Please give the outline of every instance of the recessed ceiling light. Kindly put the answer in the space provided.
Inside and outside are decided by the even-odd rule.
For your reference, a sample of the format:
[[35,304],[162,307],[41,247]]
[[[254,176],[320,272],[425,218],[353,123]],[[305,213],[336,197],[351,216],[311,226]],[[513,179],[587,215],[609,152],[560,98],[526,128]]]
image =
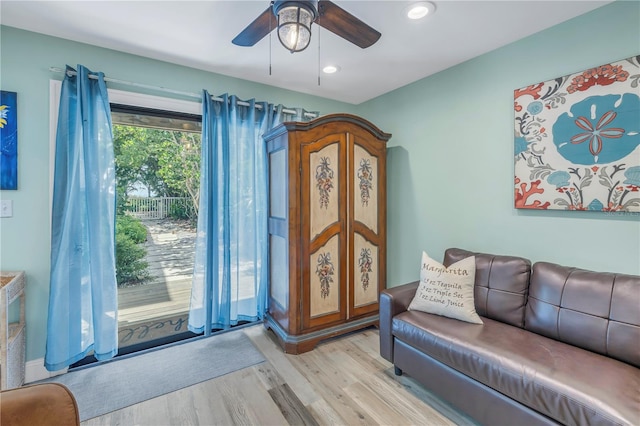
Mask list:
[[327,74],[332,74],[338,72],[340,69],[340,67],[333,65],[328,65],[323,68],[323,72]]
[[419,2],[411,5],[406,9],[407,17],[414,20],[420,19],[428,15],[433,13],[435,10],[435,5],[430,2]]

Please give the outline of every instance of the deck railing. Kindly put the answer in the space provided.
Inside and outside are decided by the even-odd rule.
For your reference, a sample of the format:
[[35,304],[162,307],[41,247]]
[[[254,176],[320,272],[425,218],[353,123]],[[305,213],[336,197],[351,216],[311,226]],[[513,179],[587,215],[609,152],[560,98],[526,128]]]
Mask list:
[[173,209],[190,201],[187,197],[128,197],[127,212],[131,215],[139,219],[163,219],[167,217]]

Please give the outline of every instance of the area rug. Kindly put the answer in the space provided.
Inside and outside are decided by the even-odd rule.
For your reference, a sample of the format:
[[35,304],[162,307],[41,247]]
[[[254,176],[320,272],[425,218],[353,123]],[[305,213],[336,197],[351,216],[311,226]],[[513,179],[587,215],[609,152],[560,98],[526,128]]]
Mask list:
[[168,393],[263,362],[264,358],[243,332],[233,331],[148,352],[91,366],[49,379],[48,382],[58,382],[68,387],[74,395],[78,403],[80,419],[82,421],[108,413]]

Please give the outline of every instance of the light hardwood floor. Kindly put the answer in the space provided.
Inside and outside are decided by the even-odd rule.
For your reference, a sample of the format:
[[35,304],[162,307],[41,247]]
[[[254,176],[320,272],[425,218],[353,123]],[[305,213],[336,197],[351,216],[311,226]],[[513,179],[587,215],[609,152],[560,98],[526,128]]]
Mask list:
[[265,362],[83,422],[83,426],[104,425],[348,425],[443,425],[468,424],[468,420],[435,398],[409,377],[395,377],[392,365],[380,357],[378,331],[374,327],[323,342],[313,351],[299,355],[286,355],[277,344],[272,333],[259,324],[232,332],[245,333],[266,358]]

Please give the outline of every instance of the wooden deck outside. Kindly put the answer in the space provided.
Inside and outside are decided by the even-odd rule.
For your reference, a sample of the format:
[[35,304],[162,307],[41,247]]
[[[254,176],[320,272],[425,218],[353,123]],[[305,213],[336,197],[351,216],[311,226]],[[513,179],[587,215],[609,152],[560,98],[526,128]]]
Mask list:
[[[153,281],[137,286],[118,288],[119,346],[120,348],[188,331],[187,326],[195,252],[195,230],[179,222],[164,220],[143,220],[148,230],[148,236],[146,244],[147,257]],[[237,295],[239,310],[249,308],[255,295],[254,276],[252,263],[240,263],[236,268],[232,267],[232,286],[231,293]]]
[[119,346],[123,347],[187,331],[187,321],[191,290],[191,282],[194,262],[195,244],[195,231],[184,225],[170,220],[147,220],[143,222],[148,230],[148,238],[145,244],[147,249],[147,259],[153,280],[146,284],[118,289]]

